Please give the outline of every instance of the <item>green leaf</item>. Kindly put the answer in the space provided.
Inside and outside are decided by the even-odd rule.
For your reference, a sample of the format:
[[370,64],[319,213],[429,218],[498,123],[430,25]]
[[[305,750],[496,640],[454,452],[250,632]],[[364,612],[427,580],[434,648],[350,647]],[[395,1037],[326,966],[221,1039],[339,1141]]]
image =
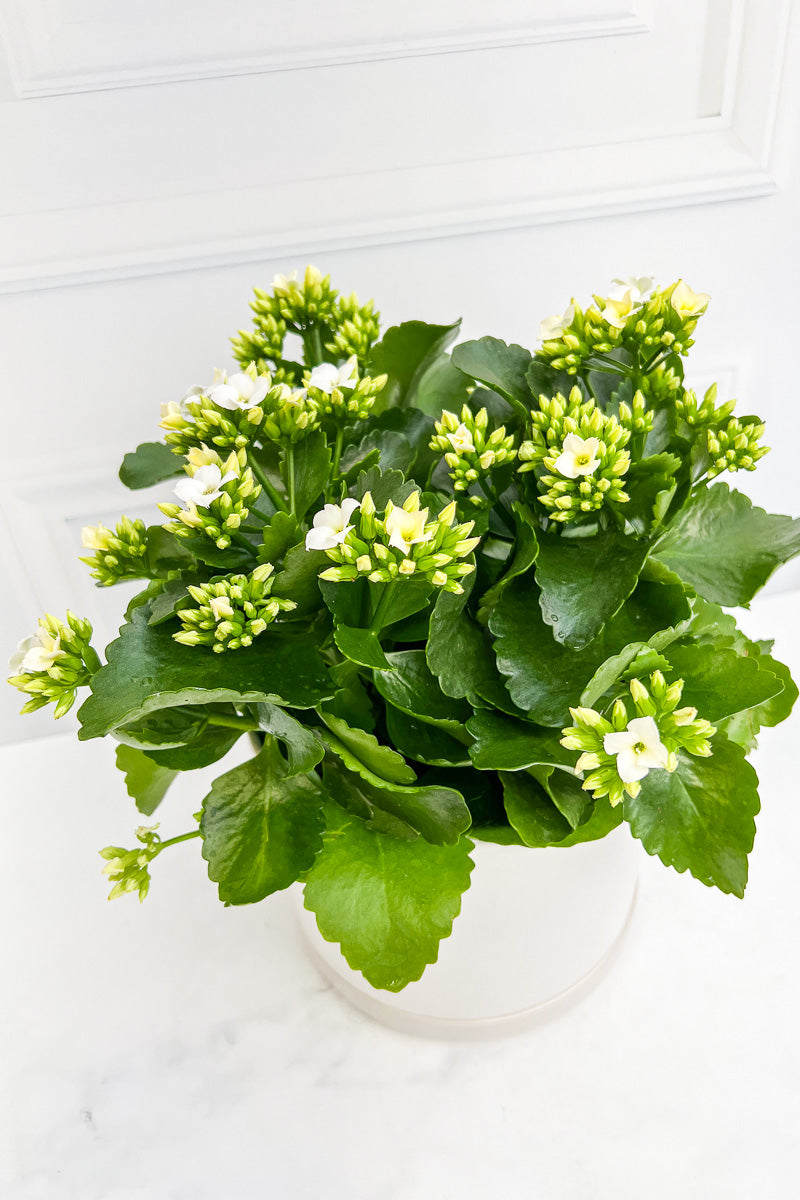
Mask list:
[[626,646],[617,654],[611,656],[603,662],[595,672],[580,696],[580,705],[586,707],[593,708],[597,702],[627,670],[645,647],[645,643],[635,642]]
[[501,773],[505,807],[509,822],[528,847],[544,847],[560,841],[572,833],[572,827],[537,781],[525,773]]
[[286,552],[283,569],[276,573],[272,594],[278,597],[292,599],[297,605],[297,609],[293,611],[298,615],[306,614],[321,607],[321,603],[319,573],[331,564],[324,551],[314,551],[306,550],[304,543],[300,542]]
[[536,765],[548,765],[573,769],[574,756],[560,745],[560,731],[540,727],[491,711],[486,710],[478,712],[467,721],[467,729],[475,740],[469,751],[474,765],[478,770],[520,771]]
[[385,712],[387,733],[394,746],[409,759],[428,765],[448,767],[469,765],[470,759],[464,744],[448,733],[444,729],[415,718],[404,711],[387,704]]
[[387,374],[389,379],[378,400],[382,408],[400,407],[409,408],[414,405],[418,387],[425,372],[432,362],[456,336],[460,325],[460,321],[450,325],[434,325],[419,321],[409,321],[388,329],[381,340],[373,347],[367,367],[369,375]]
[[367,471],[359,474],[354,490],[356,499],[361,500],[368,490],[371,494],[377,510],[382,511],[390,499],[396,505],[400,505],[414,492],[420,490],[413,480],[406,481],[402,473],[395,470],[383,471],[377,466],[373,466]]
[[151,816],[157,809],[178,772],[158,765],[149,759],[142,751],[126,745],[119,745],[116,750],[116,765],[125,775],[126,786],[128,793],[135,801],[138,811],[147,816]]
[[161,526],[148,526],[146,533],[147,541],[146,563],[153,575],[165,575],[169,572],[188,570],[195,565],[194,557],[187,545],[174,534]]
[[[205,729],[185,745],[164,749],[148,749],[144,751],[147,757],[160,766],[177,771],[184,771],[200,769],[218,761],[225,756],[242,735],[242,730],[228,727],[209,724]],[[233,712],[232,706],[219,706]],[[115,731],[114,737],[119,737],[119,731]],[[218,706],[207,706],[213,710]],[[168,712],[173,710],[162,710]]]
[[452,350],[452,362],[460,371],[502,395],[525,420],[529,419],[533,398],[526,376],[532,362],[530,352],[515,344],[509,345],[499,339],[491,337],[484,337],[479,340],[462,343]]
[[416,408],[438,420],[444,408],[459,413],[464,403],[468,402],[470,382],[461,371],[456,368],[447,354],[441,354],[426,368],[418,383],[416,402]]
[[116,739],[126,745],[144,750],[177,748],[191,742],[201,733],[205,725],[204,717],[199,714],[186,712],[179,709],[165,709],[150,714],[142,719],[117,727],[114,732]]
[[514,702],[538,724],[562,726],[569,721],[569,705],[574,705],[603,663],[634,642],[654,642],[658,648],[657,634],[691,613],[681,589],[643,581],[617,615],[609,621],[600,637],[579,651],[561,645],[554,640],[551,629],[543,621],[535,583],[529,573],[513,581],[502,596],[489,621],[489,628],[496,636],[495,648],[499,670],[508,677],[507,686]]
[[695,645],[675,642],[667,651],[667,657],[676,675],[685,681],[680,705],[696,707],[698,715],[714,723],[748,709],[753,708],[779,695],[783,688],[782,682],[768,670],[760,670],[760,659],[740,656],[734,650],[708,645]]
[[324,758],[324,748],[313,732],[304,726],[284,709],[267,701],[255,705],[260,728],[280,740],[285,748],[288,762],[285,768],[286,777],[309,773]]
[[548,766],[539,766],[531,769],[530,774],[539,781],[556,807],[567,820],[573,830],[590,815],[589,807],[592,803],[579,778],[565,771]]
[[635,588],[649,548],[648,541],[627,537],[614,530],[605,530],[590,538],[571,538],[553,534],[540,534],[535,576],[541,591],[540,603],[544,620],[552,628],[554,637],[559,643],[579,650],[595,639],[607,620],[615,614]]
[[124,485],[133,490],[146,488],[164,480],[183,474],[183,464],[180,456],[175,454],[167,445],[161,442],[141,443],[135,451],[126,454],[119,472],[119,476]]
[[426,966],[437,959],[439,942],[450,934],[453,921],[460,911],[461,895],[469,885],[471,840],[462,837],[456,845],[439,847],[418,839],[410,842],[369,830],[360,820],[334,805],[327,805],[324,850],[306,876],[305,907],[314,912],[321,935],[328,941],[338,943],[349,966],[365,975],[372,986],[395,992],[421,976]]
[[108,663],[92,679],[92,693],[79,710],[81,740],[101,736],[161,709],[187,704],[207,704],[219,702],[256,703],[264,700],[301,708],[312,707],[333,694],[332,682],[314,646],[307,643],[283,640],[265,632],[247,649],[217,655],[203,648],[180,645],[163,626],[148,627],[149,605],[144,605],[131,612],[131,620],[122,627],[119,638],[107,648]]
[[556,848],[560,849],[600,839],[605,836],[622,823],[623,817],[623,809],[621,804],[614,807],[611,806],[607,798],[603,796],[600,800],[592,801],[588,819],[574,829],[571,834],[558,843]]
[[673,773],[652,769],[642,781],[641,791],[635,799],[624,797],[624,815],[632,831],[649,853],[681,873],[687,870],[707,886],[716,886],[723,892],[743,896],[747,880],[747,855],[752,848],[755,834],[755,816],[759,810],[756,773],[746,761],[742,748],[717,735],[713,743],[713,756],[699,759],[681,752],[677,769]]
[[377,776],[382,783],[413,784],[416,779],[415,773],[406,763],[402,756],[387,746],[382,746],[372,734],[358,727],[352,728],[342,719],[325,709],[320,709],[320,716],[339,742],[343,743],[349,753],[345,763],[348,768],[362,774],[362,768],[367,769],[364,778]]
[[512,505],[517,533],[511,564],[501,577],[481,598],[477,615],[480,622],[487,623],[489,615],[506,588],[514,579],[528,571],[535,562],[539,551],[539,544],[535,528],[535,517],[528,505],[521,502]]
[[324,602],[337,624],[360,627],[362,620],[366,623],[369,619],[368,584],[366,578],[362,577],[350,582],[337,583],[327,580],[320,580],[319,589]]
[[719,723],[718,728],[726,737],[740,745],[748,752],[756,746],[757,734],[762,726],[772,727],[780,723],[790,715],[798,696],[798,689],[787,666],[768,655],[761,655],[756,660],[761,671],[770,671],[783,686],[783,690],[762,704],[738,714]]
[[302,533],[296,518],[287,512],[279,511],[273,515],[263,531],[261,544],[258,549],[258,557],[260,562],[269,562],[274,564],[285,556],[288,550],[302,540]]
[[289,886],[311,867],[322,845],[322,797],[319,787],[306,776],[286,777],[284,762],[275,742],[268,739],[259,755],[215,780],[203,803],[200,825],[203,841],[203,857],[208,863],[208,877],[219,885],[219,899],[227,904],[254,903]]
[[173,618],[179,609],[185,606],[185,602],[189,594],[187,584],[204,582],[203,577],[192,574],[186,577],[166,581],[157,595],[153,597],[150,607],[149,624],[156,625]]
[[731,489],[723,482],[707,487],[702,487],[680,513],[654,552],[656,558],[693,587],[705,598],[730,607],[747,604],[778,567],[800,553],[800,518],[769,514],[753,505],[747,497]]
[[375,632],[365,629],[339,625],[334,630],[334,640],[341,653],[351,661],[363,666],[380,670],[389,668],[389,662],[381,647],[379,639]]
[[285,449],[282,459],[282,470],[285,481],[288,477],[288,456],[292,453],[294,464],[294,499],[295,513],[298,519],[302,519],[311,505],[325,489],[330,477],[332,466],[332,457],[323,431],[315,430],[293,445]]
[[414,457],[414,452],[410,443],[403,433],[394,430],[375,428],[364,436],[358,444],[349,444],[343,451],[340,462],[340,473],[350,481],[354,480],[360,471],[365,471],[379,463],[383,471],[395,469],[404,473],[408,472]]
[[468,704],[450,697],[443,693],[436,678],[428,668],[424,650],[409,650],[391,653],[387,656],[389,671],[375,671],[373,679],[376,688],[383,697],[398,709],[423,722],[432,724],[455,736],[460,734],[472,710]]
[[473,706],[480,707],[487,701],[505,711],[514,711],[514,706],[500,674],[489,638],[483,629],[472,621],[464,609],[474,576],[469,576],[465,583],[465,593],[460,596],[446,592],[439,593],[431,616],[426,654],[429,667],[438,678],[442,691],[453,698],[467,698]]
[[358,757],[339,738],[328,732],[320,734],[326,745],[341,761],[346,769],[357,778],[354,783],[370,805],[394,816],[421,834],[424,839],[434,844],[454,844],[471,823],[470,813],[461,794],[453,788],[438,786],[422,786],[408,787],[390,782],[370,771],[361,760],[361,748]]

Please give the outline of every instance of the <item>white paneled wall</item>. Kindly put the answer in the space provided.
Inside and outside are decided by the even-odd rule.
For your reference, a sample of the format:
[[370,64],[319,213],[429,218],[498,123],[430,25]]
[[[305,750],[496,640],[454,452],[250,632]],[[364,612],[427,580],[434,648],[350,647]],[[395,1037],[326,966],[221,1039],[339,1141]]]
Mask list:
[[[692,357],[691,376],[701,385],[714,377],[768,419],[773,454],[746,484],[758,502],[783,511],[800,511],[794,444],[794,282],[798,273],[800,188],[794,152],[800,132],[800,27],[794,7],[779,0],[633,3],[498,0],[494,5],[435,0],[405,4],[402,17],[378,4],[237,0],[116,7],[93,0],[0,0],[6,52],[0,66],[0,342],[2,429],[0,444],[0,653],[9,650],[43,608],[85,611],[109,637],[124,603],[118,590],[96,591],[75,558],[81,522],[137,512],[156,498],[128,495],[114,477],[123,452],[156,435],[159,405],[229,362],[227,337],[247,322],[250,288],[311,258],[345,289],[375,297],[387,323],[413,316],[441,322],[463,314],[466,336],[487,332],[531,345],[540,317],[628,272],[653,271],[664,281],[681,275],[714,297]],[[47,714],[16,721],[17,695],[1,688],[0,733],[7,740],[52,730]],[[782,586],[800,581],[788,568]]]

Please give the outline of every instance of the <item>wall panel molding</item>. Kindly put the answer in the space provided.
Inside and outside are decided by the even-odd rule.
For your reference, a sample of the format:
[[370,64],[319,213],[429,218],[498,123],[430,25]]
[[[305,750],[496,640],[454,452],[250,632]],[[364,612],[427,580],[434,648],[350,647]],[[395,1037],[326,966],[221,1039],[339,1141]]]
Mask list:
[[[579,219],[766,195],[776,189],[770,158],[791,4],[786,0],[709,0],[707,38],[724,39],[726,51],[711,56],[723,69],[715,89],[698,90],[698,114],[646,136],[621,136],[598,144],[566,145],[492,157],[461,157],[456,161],[401,162],[395,167],[359,169],[343,162],[340,173],[308,180],[306,161],[270,182],[226,180],[220,173],[171,193],[103,202],[79,199],[70,206],[34,211],[22,202],[0,219],[0,293],[253,262],[273,257],[305,257],[322,251],[530,226]],[[74,102],[85,97],[17,102],[17,106]]]
[[[402,10],[350,0],[335,5],[300,3],[283,7],[281,29],[265,28],[263,0],[238,0],[238,6],[218,0],[199,6],[192,0],[179,0],[151,15],[152,4],[138,4],[108,20],[107,0],[78,4],[65,0],[55,7],[46,0],[0,0],[0,11],[15,91],[22,98],[278,71],[337,66],[359,62],[461,52],[597,37],[614,37],[647,31],[652,0],[624,3],[583,0],[495,0],[488,23],[486,5],[445,0],[410,0]],[[341,37],[342,30],[359,30],[358,36]]]

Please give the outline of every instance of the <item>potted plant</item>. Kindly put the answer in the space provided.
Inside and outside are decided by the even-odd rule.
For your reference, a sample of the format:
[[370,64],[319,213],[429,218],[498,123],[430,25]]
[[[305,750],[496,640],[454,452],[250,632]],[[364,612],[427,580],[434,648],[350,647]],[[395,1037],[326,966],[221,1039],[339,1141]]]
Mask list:
[[376,988],[397,992],[435,961],[469,886],[474,846],[488,843],[499,862],[522,859],[531,876],[560,849],[601,844],[623,823],[649,854],[723,892],[743,896],[759,804],[756,774],[746,760],[760,728],[787,718],[798,691],[768,642],[748,640],[725,609],[748,604],[778,566],[800,552],[800,520],[766,513],[717,476],[754,468],[765,452],[762,422],[685,387],[683,362],[709,298],[681,281],[663,288],[644,278],[617,281],[611,294],[543,322],[536,352],[489,337],[447,349],[459,327],[408,321],[380,335],[378,314],[309,266],[303,278],[276,276],[270,291],[255,292],[253,328],[232,339],[239,369],[162,406],[162,437],[125,456],[120,478],[134,490],[161,482],[173,492],[154,526],[123,517],[116,529],[84,529],[85,560],[100,587],[135,578],[144,581],[102,666],[85,619],[45,617],[13,658],[10,682],[28,696],[26,711],[52,703],[60,717],[87,686],[78,715],[82,740],[112,735],[127,788],[145,819],[155,815],[177,773],[218,763],[245,734],[254,738],[253,756],[221,774],[202,801],[195,828],[162,841],[156,823],[138,828],[135,847],[102,849],[113,896],[148,893],[152,864],[167,847],[196,838],[223,904],[252,904],[299,881],[323,936]]

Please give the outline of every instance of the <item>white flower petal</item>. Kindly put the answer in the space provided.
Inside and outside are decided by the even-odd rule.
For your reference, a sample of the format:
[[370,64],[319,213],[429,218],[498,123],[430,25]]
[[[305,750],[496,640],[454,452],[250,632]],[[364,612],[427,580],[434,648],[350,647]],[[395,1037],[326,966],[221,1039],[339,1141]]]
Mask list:
[[554,462],[554,470],[563,476],[572,479],[576,478],[579,473],[575,461],[575,455],[567,451],[563,451]]
[[341,536],[326,526],[319,526],[308,531],[305,541],[305,546],[307,550],[330,550],[338,544]]
[[334,389],[339,383],[339,372],[336,366],[330,363],[323,363],[313,368],[311,373],[308,385],[310,387],[314,387],[327,394],[331,394]]
[[641,764],[639,755],[632,748],[621,751],[617,756],[616,766],[620,779],[625,783],[638,782],[647,775],[649,768]]

